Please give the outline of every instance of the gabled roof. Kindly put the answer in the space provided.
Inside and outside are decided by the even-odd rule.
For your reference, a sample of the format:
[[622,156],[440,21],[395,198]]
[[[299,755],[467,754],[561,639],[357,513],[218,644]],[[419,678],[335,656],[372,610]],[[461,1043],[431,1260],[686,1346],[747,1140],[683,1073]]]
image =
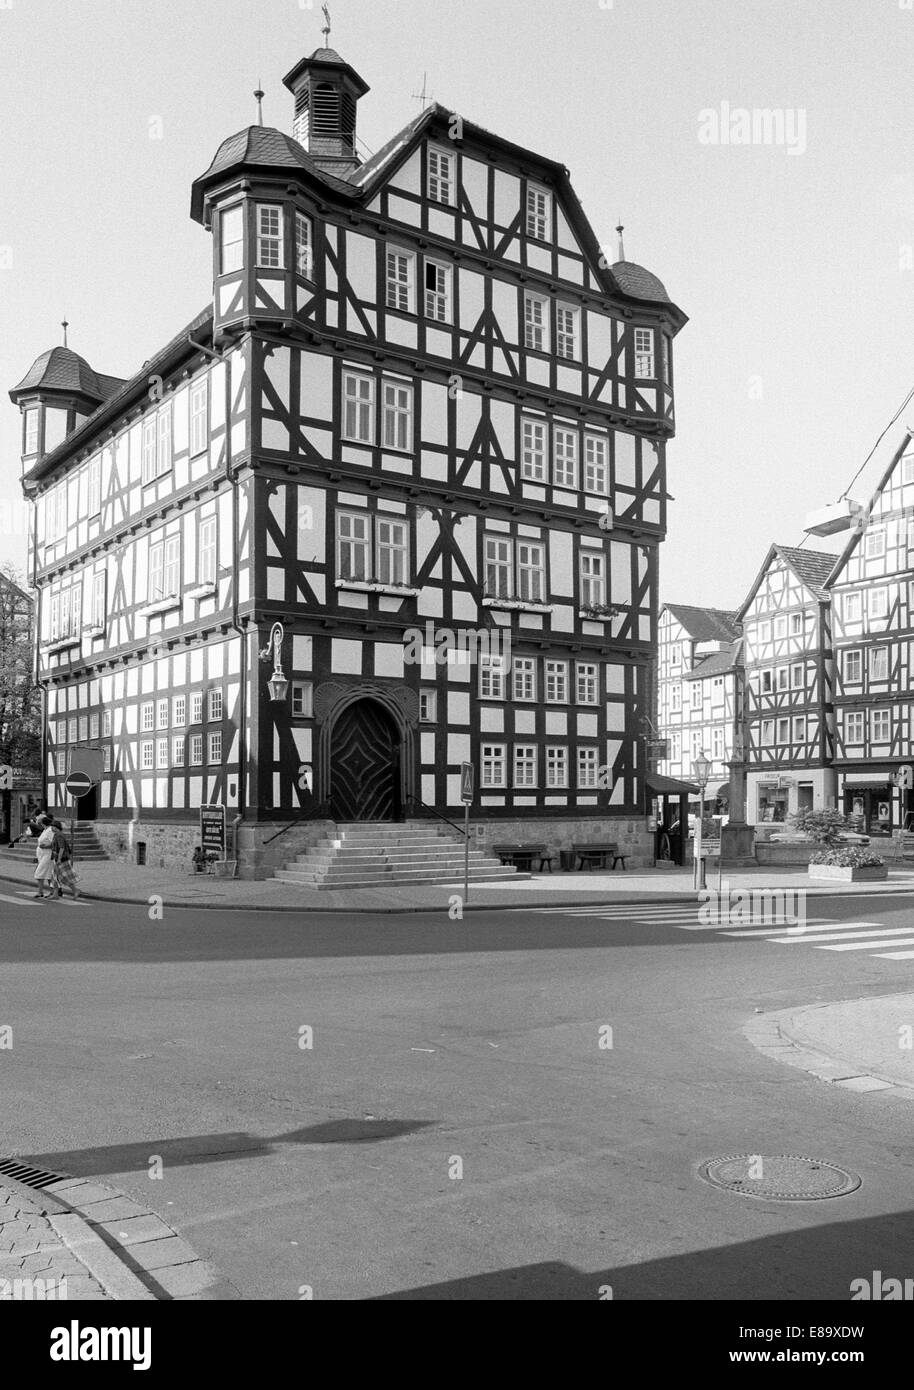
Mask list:
[[837,557],[833,568],[825,582],[825,587],[830,588],[837,581],[847,562],[859,542],[879,498],[889,482],[891,477],[911,442],[912,434],[909,428],[905,432],[901,442],[875,488],[868,503],[858,518],[856,523],[841,555]]
[[738,640],[726,652],[712,653],[699,659],[698,663],[688,672],[684,672],[681,678],[685,680],[698,680],[717,675],[721,675],[734,669],[737,664],[737,658],[741,644]]
[[67,347],[58,345],[39,355],[21,382],[10,391],[11,398],[15,401],[18,395],[34,391],[58,391],[62,393],[83,395],[100,403],[115,392],[123,383],[123,379],[96,373],[85,359]]
[[824,586],[838,558],[835,554],[772,544],[737,616],[741,620],[775,558],[787,565],[800,580],[821,600],[827,597]]
[[691,637],[697,641],[714,641],[733,642],[740,634],[740,628],[737,616],[733,611],[666,603],[661,608],[672,614]]

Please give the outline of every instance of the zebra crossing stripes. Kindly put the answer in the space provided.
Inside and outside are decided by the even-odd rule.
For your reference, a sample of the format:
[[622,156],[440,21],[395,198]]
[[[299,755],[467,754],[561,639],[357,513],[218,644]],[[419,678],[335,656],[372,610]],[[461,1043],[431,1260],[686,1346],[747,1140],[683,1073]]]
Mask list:
[[[21,892],[15,895],[0,893],[0,901],[7,902],[17,906],[37,907],[39,901],[32,892]],[[69,897],[53,900],[48,897],[47,901],[55,901],[59,903],[65,903],[71,907],[85,908],[88,904],[82,899],[73,899]]]

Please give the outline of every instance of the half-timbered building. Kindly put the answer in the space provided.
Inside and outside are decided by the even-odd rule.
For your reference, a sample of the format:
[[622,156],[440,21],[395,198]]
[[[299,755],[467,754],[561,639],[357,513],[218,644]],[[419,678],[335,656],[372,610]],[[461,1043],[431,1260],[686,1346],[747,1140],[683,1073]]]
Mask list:
[[835,760],[840,808],[868,835],[885,835],[914,826],[914,791],[909,770],[914,756],[912,698],[914,691],[914,452],[898,453],[884,473],[868,505],[857,518],[843,552],[825,583],[832,600],[835,678]]
[[668,744],[669,756],[658,764],[659,774],[676,779],[693,780],[693,764],[700,754],[708,758],[711,764],[705,795],[707,802],[725,811],[729,788],[728,764],[739,744],[743,703],[740,628],[733,612],[678,604],[664,604],[659,614],[658,633],[657,729],[659,737]]
[[745,707],[746,817],[748,825],[784,820],[799,809],[821,809],[835,804],[833,674],[830,605],[825,583],[836,562],[836,555],[801,548],[772,545],[737,617],[742,624],[746,703]]
[[[46,765],[49,803],[61,806],[69,749],[88,742],[104,749],[104,775],[97,796],[80,805],[112,853],[131,853],[142,839],[151,863],[187,858],[200,803],[222,803],[237,822],[242,873],[262,874],[336,823],[455,815],[463,762],[476,768],[473,817],[482,837],[568,841],[593,822],[644,862],[652,853],[645,813],[645,751],[657,617],[657,554],[666,529],[666,445],[674,431],[672,341],[686,319],[650,271],[604,253],[561,165],[511,143],[433,103],[363,164],[357,152],[356,119],[367,84],[332,48],[321,48],[290,70],[291,133],[256,124],[226,139],[192,190],[191,215],[213,239],[213,281],[206,308],[130,380],[99,376],[79,357],[45,353],[11,395],[23,411],[24,488],[33,505],[41,673],[47,689]],[[267,684],[280,665],[287,692]]]

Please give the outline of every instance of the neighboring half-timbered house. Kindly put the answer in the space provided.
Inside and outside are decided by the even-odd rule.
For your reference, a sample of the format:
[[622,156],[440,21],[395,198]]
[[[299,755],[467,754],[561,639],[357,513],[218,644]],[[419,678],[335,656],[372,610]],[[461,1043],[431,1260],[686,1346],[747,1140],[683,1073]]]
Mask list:
[[[279,841],[286,858],[333,822],[450,816],[459,808],[461,763],[476,767],[474,818],[488,837],[566,840],[584,820],[648,859],[644,751],[657,620],[657,556],[666,528],[666,443],[673,433],[672,340],[686,320],[657,278],[633,262],[608,262],[561,165],[505,141],[433,104],[364,164],[356,154],[357,107],[367,85],[332,49],[319,49],[289,72],[293,134],[255,124],[224,141],[192,191],[191,214],[213,237],[212,302],[130,381],[99,377],[78,357],[56,383],[40,360],[12,395],[23,410],[24,489],[32,500],[42,675],[47,684],[47,796],[59,807],[71,747],[97,742],[106,760],[100,795],[80,807],[115,853],[142,838],[152,862],[186,856],[200,803],[223,803],[239,825],[243,873],[263,873],[281,852],[266,843],[291,822],[302,822]],[[271,699],[274,624],[288,695]]]
[[752,824],[784,820],[799,808],[819,809],[835,805],[833,675],[830,605],[825,583],[837,560],[836,555],[773,544],[737,617],[742,622],[746,696],[747,823]]
[[914,791],[908,771],[914,755],[914,666],[914,451],[893,460],[850,534],[844,551],[826,583],[833,603],[833,636],[835,660],[836,765],[840,808],[869,835],[885,835],[914,826]]
[[725,812],[729,793],[729,763],[739,745],[743,699],[739,625],[733,612],[678,604],[663,604],[659,618],[657,705],[657,733],[669,745],[669,757],[658,764],[660,775],[693,782],[693,762],[702,754],[712,762],[705,792],[705,800]]

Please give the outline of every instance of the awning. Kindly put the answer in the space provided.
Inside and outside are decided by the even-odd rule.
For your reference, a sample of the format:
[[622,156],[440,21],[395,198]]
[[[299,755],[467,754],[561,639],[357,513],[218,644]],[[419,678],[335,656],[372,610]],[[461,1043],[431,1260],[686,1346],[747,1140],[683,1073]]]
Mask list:
[[883,790],[890,785],[890,776],[896,769],[887,769],[881,777],[872,771],[868,773],[844,773],[843,778],[843,787],[854,787],[862,789],[876,789]]
[[686,795],[699,794],[699,786],[650,772],[645,778],[648,790],[657,794]]

